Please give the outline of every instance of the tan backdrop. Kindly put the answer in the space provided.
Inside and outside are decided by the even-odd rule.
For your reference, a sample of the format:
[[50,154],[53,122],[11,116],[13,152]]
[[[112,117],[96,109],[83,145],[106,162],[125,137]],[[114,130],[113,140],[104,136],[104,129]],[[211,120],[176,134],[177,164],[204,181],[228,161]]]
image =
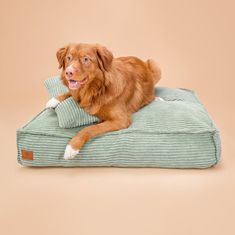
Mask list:
[[[235,185],[234,136],[235,68],[234,64],[235,46],[235,4],[233,0],[123,0],[116,1],[42,0],[0,1],[0,30],[1,54],[0,58],[1,74],[0,110],[1,114],[1,146],[2,150],[0,176],[0,234],[65,234],[94,235],[146,234],[150,235],[187,234],[224,234],[229,235],[235,234],[234,224],[235,212]],[[218,166],[207,170],[126,169],[113,168],[39,169],[21,167],[16,161],[16,130],[43,108],[49,98],[42,82],[48,77],[59,73],[55,53],[57,49],[70,42],[98,42],[105,45],[117,56],[134,55],[143,59],[154,58],[159,62],[163,72],[163,76],[160,85],[174,87],[183,87],[195,90],[202,100],[221,131],[223,148],[222,161]]]

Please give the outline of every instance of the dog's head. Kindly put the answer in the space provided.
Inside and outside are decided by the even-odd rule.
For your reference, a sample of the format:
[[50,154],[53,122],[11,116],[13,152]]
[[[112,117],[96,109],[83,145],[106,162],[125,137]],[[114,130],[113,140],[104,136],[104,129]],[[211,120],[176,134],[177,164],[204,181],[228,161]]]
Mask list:
[[96,44],[97,45],[87,44],[69,44],[69,45],[59,49],[56,54],[59,64],[59,68],[63,68],[62,75],[62,79],[64,79],[64,82],[70,89],[75,90],[88,83],[93,81],[97,77],[99,77],[106,72],[108,72],[110,68],[112,63],[113,57],[112,53],[103,46]]

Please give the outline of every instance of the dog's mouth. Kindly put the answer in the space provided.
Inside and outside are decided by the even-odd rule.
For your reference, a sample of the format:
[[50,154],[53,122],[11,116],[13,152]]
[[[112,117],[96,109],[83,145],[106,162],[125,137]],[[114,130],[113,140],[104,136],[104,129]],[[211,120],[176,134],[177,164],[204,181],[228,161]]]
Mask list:
[[68,84],[70,89],[75,90],[73,89],[78,89],[81,85],[85,84],[88,79],[88,76],[85,77],[85,78],[79,81],[77,80],[72,79],[68,79]]

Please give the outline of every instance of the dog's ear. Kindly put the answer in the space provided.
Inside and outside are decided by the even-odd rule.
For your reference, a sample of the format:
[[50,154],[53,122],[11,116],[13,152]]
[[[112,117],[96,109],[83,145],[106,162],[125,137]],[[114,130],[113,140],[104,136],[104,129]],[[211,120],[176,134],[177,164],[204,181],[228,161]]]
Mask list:
[[65,56],[67,52],[68,46],[66,46],[64,47],[59,49],[56,54],[59,64],[59,69],[63,67],[64,68],[65,68],[65,64],[64,62]]
[[113,58],[113,54],[105,47],[98,44],[96,44],[96,52],[98,63],[99,66],[102,71],[108,71],[112,62]]

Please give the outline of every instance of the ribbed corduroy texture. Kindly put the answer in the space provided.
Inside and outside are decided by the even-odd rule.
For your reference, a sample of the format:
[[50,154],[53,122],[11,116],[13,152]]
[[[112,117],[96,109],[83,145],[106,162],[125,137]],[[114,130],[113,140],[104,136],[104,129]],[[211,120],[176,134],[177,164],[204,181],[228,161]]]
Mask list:
[[[99,121],[99,120],[96,116],[90,115],[83,110],[75,100],[71,97],[69,97],[69,98],[63,101],[55,108],[55,112],[57,113],[58,118],[59,126],[63,128],[71,128],[79,126],[88,125]],[[62,84],[62,83],[59,76],[55,76],[48,79],[44,82],[45,85],[48,90],[50,97],[55,97],[56,95],[64,93],[68,91],[68,88]]]
[[[192,91],[184,89],[177,89],[160,87],[156,89],[156,94],[165,100],[156,100],[143,108],[133,115],[133,123],[129,128],[104,134],[93,139],[84,145],[79,154],[73,160],[64,160],[63,156],[66,145],[71,138],[80,130],[86,126],[67,129],[59,127],[58,118],[54,110],[44,110],[28,123],[17,131],[18,158],[19,163],[26,166],[63,166],[67,167],[78,166],[106,166],[129,167],[155,167],[178,168],[207,168],[217,163],[221,153],[219,133],[216,127],[203,106],[199,101],[196,95]],[[34,155],[34,160],[22,160],[21,149],[33,151]]]

